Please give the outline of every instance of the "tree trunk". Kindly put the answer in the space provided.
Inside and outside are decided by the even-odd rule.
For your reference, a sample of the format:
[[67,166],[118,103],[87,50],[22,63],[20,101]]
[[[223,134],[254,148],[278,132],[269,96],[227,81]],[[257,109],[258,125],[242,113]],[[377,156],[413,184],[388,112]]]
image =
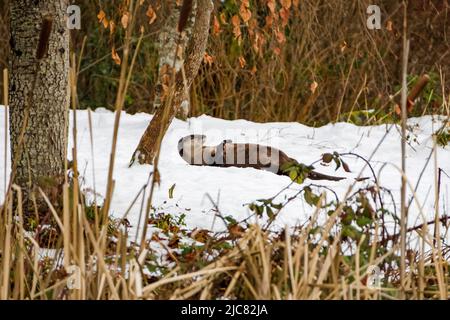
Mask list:
[[[179,68],[184,62],[184,53],[188,44],[188,41],[192,34],[192,30],[195,20],[196,1],[193,1],[193,8],[188,20],[188,24],[180,36],[177,28],[180,16],[180,12],[181,6],[174,2],[170,2],[170,14],[165,22],[159,35],[159,57],[158,80],[156,85],[155,96],[153,103],[153,112],[160,108],[164,99],[164,94],[167,90],[168,86],[170,86],[171,72],[174,65]],[[186,118],[189,111],[189,97],[187,94],[184,99],[178,115],[182,118]]]
[[[11,39],[10,69],[11,77],[9,90],[10,100],[10,129],[11,155],[13,166],[15,170],[13,182],[21,187],[24,193],[25,209],[33,208],[31,199],[35,199],[40,207],[43,202],[38,195],[37,187],[42,188],[52,201],[52,195],[58,194],[57,189],[64,177],[64,164],[66,155],[68,115],[67,110],[69,98],[68,83],[69,57],[69,32],[66,26],[66,20],[67,0],[62,0],[13,0],[10,5],[10,25]],[[43,18],[48,16],[52,17],[53,23],[48,45],[47,55],[42,59],[38,61],[36,55]],[[28,114],[22,145],[19,145],[21,133],[25,122],[26,114]]]
[[[186,94],[199,70],[206,49],[209,32],[210,22],[210,18],[213,8],[213,3],[209,0],[197,0],[195,18],[191,36],[188,41],[183,60],[177,57],[175,62],[168,58],[162,68],[165,69],[160,74],[166,74],[162,82],[163,88],[160,96],[161,100],[161,107],[156,110],[153,118],[140,140],[139,144],[131,159],[130,166],[137,160],[140,164],[152,164],[154,160],[159,147],[160,140],[167,130],[171,122],[182,106],[187,104]],[[175,72],[175,83],[171,92],[172,75]],[[181,46],[175,46],[174,53],[179,50]],[[172,34],[176,31],[176,24],[172,24],[175,31],[171,30]],[[171,87],[167,86],[164,91],[164,83],[168,83]],[[172,52],[171,57],[176,57]],[[167,99],[170,95],[171,99]]]

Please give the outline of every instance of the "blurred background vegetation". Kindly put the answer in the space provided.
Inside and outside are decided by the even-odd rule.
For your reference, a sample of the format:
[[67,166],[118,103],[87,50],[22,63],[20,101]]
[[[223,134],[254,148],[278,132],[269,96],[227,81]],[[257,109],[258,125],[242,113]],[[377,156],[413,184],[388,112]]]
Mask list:
[[[358,111],[374,110],[376,115],[370,120],[384,119],[393,113],[391,98],[400,89],[402,16],[401,2],[390,0],[336,0],[332,1],[320,0],[251,0],[248,11],[241,11],[243,0],[215,0],[215,10],[207,52],[199,74],[191,89],[191,116],[206,114],[227,119],[242,118],[260,122],[273,121],[296,121],[312,125],[342,120],[351,120],[359,124],[367,123],[367,117],[355,117]],[[81,6],[83,29],[72,31],[72,47],[79,60],[78,91],[81,108],[114,107],[120,67],[112,58],[112,47],[120,57],[124,30],[119,26],[123,12],[123,1],[110,0],[104,1],[78,0],[71,3]],[[422,100],[416,104],[412,116],[427,113],[443,113],[442,100],[449,88],[450,62],[450,10],[448,0],[413,0],[408,5],[409,32],[411,41],[409,72],[411,86],[422,73],[428,73],[432,80],[422,94]],[[140,50],[125,103],[125,110],[130,113],[153,112],[152,104],[158,64],[158,33],[170,11],[167,0],[146,0],[138,14],[138,23],[135,30],[136,44],[140,28],[144,29],[145,39]],[[0,0],[0,68],[6,67],[9,47],[8,15],[8,0]],[[371,4],[380,5],[382,12],[382,30],[370,30],[366,28],[367,8]]]

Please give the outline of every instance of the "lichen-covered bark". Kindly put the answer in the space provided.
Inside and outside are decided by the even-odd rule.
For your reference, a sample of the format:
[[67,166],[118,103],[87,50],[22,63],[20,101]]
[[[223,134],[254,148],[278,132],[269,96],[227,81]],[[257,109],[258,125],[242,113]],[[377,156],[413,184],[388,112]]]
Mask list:
[[[64,176],[64,163],[66,148],[68,89],[69,51],[69,32],[66,27],[66,16],[67,0],[15,0],[10,2],[10,30],[11,34],[10,71],[11,76],[9,89],[10,101],[10,127],[11,157],[16,169],[14,182],[23,188],[28,206],[30,196],[37,186],[41,187],[44,191],[55,193],[55,188]],[[46,15],[51,15],[53,19],[53,26],[49,41],[48,55],[37,64],[36,53],[42,20]],[[19,138],[23,127],[27,100],[35,78],[37,69],[37,80],[34,91],[31,95],[28,120],[21,150],[15,160],[16,153],[19,148]],[[34,192],[35,196],[39,198],[38,193]]]
[[152,164],[156,155],[158,148],[158,141],[160,137],[164,135],[170,124],[182,105],[186,98],[185,93],[190,87],[198,71],[204,56],[204,53],[206,49],[209,32],[211,11],[213,10],[213,3],[209,0],[197,0],[195,20],[192,30],[192,34],[187,45],[183,66],[185,78],[183,76],[182,70],[176,70],[174,90],[169,104],[163,102],[162,106],[156,110],[154,116],[141,139],[138,146],[131,159],[131,164],[135,163],[136,159],[140,164]]
[[[188,24],[180,36],[177,30],[178,23],[180,16],[180,12],[181,6],[174,0],[170,5],[170,14],[165,23],[159,35],[159,59],[158,80],[155,92],[155,97],[153,103],[153,110],[155,111],[161,106],[168,88],[173,69],[174,66],[177,73],[184,63],[186,48],[189,40],[192,34],[192,30],[195,20],[196,1],[193,2],[193,9],[188,21]],[[180,109],[180,117],[187,117],[189,109],[189,97],[185,95],[184,100],[186,101]]]

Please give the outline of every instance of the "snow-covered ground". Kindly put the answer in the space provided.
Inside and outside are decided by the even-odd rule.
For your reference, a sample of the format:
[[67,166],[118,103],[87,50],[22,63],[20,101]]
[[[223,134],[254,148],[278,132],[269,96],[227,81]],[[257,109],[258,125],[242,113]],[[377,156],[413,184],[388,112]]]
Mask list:
[[[310,164],[319,159],[323,153],[336,151],[340,153],[354,152],[368,159],[387,132],[388,125],[361,127],[345,123],[332,124],[319,128],[312,128],[296,123],[255,123],[243,120],[228,121],[207,116],[202,116],[185,121],[174,120],[163,142],[160,164],[161,184],[155,191],[153,207],[160,207],[166,212],[174,214],[185,213],[187,226],[217,230],[225,227],[220,219],[215,219],[215,204],[211,203],[208,194],[216,203],[223,216],[232,215],[237,221],[248,217],[250,212],[246,205],[256,200],[271,197],[290,184],[290,178],[254,169],[205,167],[190,166],[178,155],[177,144],[180,137],[193,133],[206,134],[207,144],[214,145],[225,139],[230,139],[234,142],[252,142],[277,147],[302,163]],[[113,216],[122,217],[142,188],[147,184],[152,167],[147,165],[128,167],[131,156],[151,118],[148,114],[130,115],[122,112],[114,173],[115,187],[111,208]],[[98,108],[92,115],[94,152],[92,156],[87,111],[77,111],[79,171],[84,178],[83,188],[94,189],[100,194],[105,195],[114,120],[114,113]],[[400,168],[401,159],[399,130],[394,126],[385,138],[372,158],[371,162],[382,186],[392,190],[397,208],[400,207]],[[411,141],[407,148],[407,174],[411,185],[415,186],[432,148],[432,134],[441,124],[437,117],[426,116],[409,120]],[[431,220],[434,214],[434,163],[432,158],[425,170],[417,192],[417,197],[421,210],[414,202],[411,207],[408,225],[415,225],[422,222],[421,211]],[[339,197],[343,196],[364,166],[364,162],[350,156],[346,161],[353,172],[334,171],[334,166],[326,167],[316,164],[316,171],[350,178],[339,182],[322,181],[318,182],[335,190]],[[314,210],[300,198],[289,203],[276,220],[277,226],[290,225],[304,222]],[[4,199],[4,143],[5,127],[0,125],[0,200]],[[450,179],[443,175],[441,189],[440,213],[448,213]],[[438,166],[450,175],[450,146],[446,148],[438,147]],[[142,193],[126,216],[133,226],[137,225],[142,199]],[[277,197],[280,201],[300,190],[301,186],[295,184]],[[354,190],[367,185],[366,181],[355,183]],[[0,122],[4,121],[4,108],[0,107]],[[385,197],[385,205],[392,208],[392,201]],[[69,154],[72,146],[72,130],[70,130]],[[371,176],[370,169],[366,168],[362,175]],[[174,184],[173,197],[169,197],[169,190]],[[409,197],[412,192],[408,190]]]

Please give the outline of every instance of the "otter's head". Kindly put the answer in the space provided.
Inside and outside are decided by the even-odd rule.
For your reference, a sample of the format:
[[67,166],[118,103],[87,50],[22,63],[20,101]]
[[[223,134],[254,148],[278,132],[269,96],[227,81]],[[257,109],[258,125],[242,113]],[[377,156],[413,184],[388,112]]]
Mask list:
[[[191,164],[195,164],[193,159],[198,159],[200,154],[200,159],[202,159],[201,155],[202,153],[202,148],[204,143],[206,139],[206,135],[191,134],[193,135],[186,136],[180,139],[178,143],[178,151],[181,157],[187,162]],[[197,153],[197,158],[196,156]]]

